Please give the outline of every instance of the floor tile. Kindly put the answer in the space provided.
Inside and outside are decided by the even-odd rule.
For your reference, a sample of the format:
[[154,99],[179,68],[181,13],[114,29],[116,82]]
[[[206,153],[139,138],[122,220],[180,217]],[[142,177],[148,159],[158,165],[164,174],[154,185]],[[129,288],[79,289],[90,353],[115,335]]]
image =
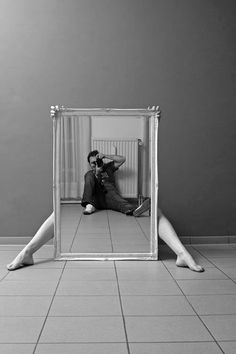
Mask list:
[[123,295],[181,295],[182,293],[180,289],[174,280],[163,280],[154,282],[152,281],[139,280],[135,281],[131,280],[120,280],[119,283],[120,293]]
[[98,343],[94,344],[90,343],[85,344],[79,343],[73,344],[69,343],[67,344],[38,344],[35,354],[71,354],[79,353],[80,354],[128,354],[127,347],[126,343]]
[[184,293],[184,294],[189,295],[200,295],[209,294],[207,295],[213,294],[211,295],[218,294],[236,294],[236,284],[231,280],[230,279],[226,280],[210,280],[204,279],[206,280],[177,280],[177,282],[180,287]]
[[127,236],[127,238],[123,240],[119,239],[118,240],[113,238],[112,241],[113,246],[114,248],[119,246],[125,249],[125,247],[129,247],[129,249],[134,249],[138,247],[143,247],[143,249],[145,249],[149,250],[150,248],[149,241],[144,238],[135,239],[129,238]]
[[195,313],[184,296],[122,296],[121,301],[122,299],[122,303],[123,311],[125,316],[151,316],[174,315],[195,315]]
[[172,279],[171,275],[169,273],[164,267],[162,268],[154,269],[156,268],[150,269],[143,269],[131,267],[129,268],[118,268],[117,271],[119,281],[122,280],[147,280],[151,281],[166,280]]
[[194,272],[187,268],[175,267],[177,268],[171,268],[170,271],[171,275],[176,279],[178,280],[185,279],[201,279],[199,280],[208,279],[227,279],[227,277],[224,273],[217,269],[213,268],[208,268],[203,272]]
[[157,270],[161,270],[165,269],[165,267],[161,261],[157,261],[153,260],[149,261],[143,260],[117,260],[119,261],[115,261],[116,268],[119,269],[123,269],[125,268],[132,269],[147,270],[145,271],[151,270],[149,271]]
[[201,315],[234,314],[236,315],[236,295],[200,295],[196,296],[188,296],[187,298],[194,308],[197,313],[197,314]]
[[235,249],[229,245],[198,245],[193,247],[199,251],[202,255],[210,259],[213,258],[219,258],[232,257],[236,256],[236,249]]
[[0,296],[0,316],[46,316],[52,299],[52,297],[44,296]]
[[86,241],[82,243],[80,241],[79,245],[76,244],[72,246],[71,251],[73,253],[108,253],[112,252],[112,246],[110,241],[100,242],[102,241],[100,241],[96,243],[92,243],[88,244],[88,241]]
[[72,280],[82,280],[86,281],[91,280],[116,280],[116,275],[114,269],[110,268],[101,268],[97,269],[93,268],[78,268],[68,269],[68,268],[64,270],[61,280],[67,280],[65,281]]
[[42,327],[44,321],[44,317],[0,317],[0,343],[36,343]]
[[40,343],[51,343],[86,342],[91,342],[89,343],[98,342],[102,342],[106,343],[113,342],[125,342],[125,337],[122,318],[120,317],[48,317],[40,339]]
[[223,340],[236,340],[236,315],[222,315],[220,316],[214,315],[210,316],[201,316],[201,318],[216,340],[220,341]]
[[219,342],[220,347],[221,347],[224,352],[224,354],[235,354],[236,352],[236,341],[230,341],[228,342]]
[[148,240],[142,236],[135,236],[127,235],[127,237],[123,239],[118,236],[119,237],[113,237],[112,235],[112,243],[114,247],[115,243],[117,245],[121,244],[122,246],[126,244],[128,245],[132,245],[141,244],[145,245],[145,247],[150,247],[150,245],[149,240]]
[[133,225],[122,221],[119,223],[110,223],[110,230],[111,234],[116,233],[118,229],[120,233],[126,234],[137,233],[139,234],[140,232],[140,227],[136,224]]
[[220,268],[221,267],[236,267],[236,257],[229,257],[221,258],[217,257],[219,258],[211,258],[211,262],[216,266]]
[[81,234],[81,233],[77,235],[76,236],[73,242],[73,246],[75,244],[79,245],[81,242],[95,243],[103,242],[107,241],[107,242],[111,240],[111,235],[109,234],[91,234],[85,233],[87,234]]
[[147,240],[147,239],[143,233],[142,230],[137,231],[135,230],[131,230],[129,233],[127,232],[120,233],[119,229],[119,225],[116,230],[114,230],[111,234],[112,239],[124,240],[128,238],[128,239],[139,240],[143,239]]
[[34,259],[41,258],[41,259],[43,258],[48,259],[49,257],[49,259],[53,258],[54,254],[54,247],[53,245],[51,246],[44,246],[38,250],[38,251],[34,253]]
[[114,262],[112,261],[86,261],[80,260],[82,261],[67,261],[66,264],[65,268],[114,268]]
[[32,354],[34,350],[35,344],[21,344],[17,343],[19,344],[0,344],[0,353],[5,354]]
[[1,280],[7,276],[8,272],[8,270],[6,269],[0,269],[0,280]]
[[24,281],[19,280],[13,281],[3,280],[0,285],[0,295],[28,295],[30,296],[37,295],[41,296],[46,295],[53,295],[55,291],[58,281],[53,280],[47,281],[36,281],[32,282],[31,280],[22,280]]
[[236,279],[236,266],[232,267],[222,267],[220,268],[221,270],[224,274],[232,279]]
[[93,234],[96,230],[96,232],[98,235],[103,234],[108,234],[110,231],[108,227],[90,227],[87,225],[83,226],[81,226],[78,230],[79,233],[88,234]]
[[147,317],[143,317],[138,316],[134,317],[125,317],[125,320],[128,337],[129,342],[160,342],[187,341],[185,342],[194,341],[212,341],[213,339],[208,332],[197,316],[167,316]]
[[121,311],[119,297],[117,296],[64,296],[58,296],[54,298],[49,314],[49,316],[121,316]]
[[[56,292],[49,316],[46,321],[36,353],[75,353],[98,354],[103,353],[128,354],[118,292],[120,292],[128,337],[131,342],[129,354],[158,353],[164,354],[173,353],[190,354],[205,353],[209,354],[225,352],[231,354],[236,352],[236,248],[230,245],[211,245],[186,246],[197,262],[205,267],[205,273],[196,273],[184,268],[177,268],[175,264],[176,256],[167,246],[161,246],[159,254],[162,260],[156,261],[68,261],[57,262],[52,259],[53,245],[45,246],[35,254],[35,265],[12,272],[7,271],[6,266],[17,254],[24,247],[20,245],[12,247],[8,245],[0,246],[0,353],[32,353],[41,330],[45,316],[51,303],[53,294]],[[134,231],[124,216],[117,213],[111,213],[114,230],[114,242],[116,246],[117,225],[122,224],[123,229],[129,232],[124,243],[126,247],[135,237]],[[91,227],[88,217],[83,225],[86,233],[90,229],[94,231],[96,223],[101,234],[96,233],[96,237],[101,237],[105,224],[99,220],[97,214]],[[93,241],[94,234],[84,233],[85,238]],[[214,341],[214,337],[220,342],[222,351]],[[203,324],[195,313],[199,315],[209,330]],[[1,273],[6,277],[1,280]],[[117,217],[124,217],[118,221]],[[61,278],[58,288],[58,279]],[[74,218],[78,218],[77,213]]]
[[175,258],[176,260],[176,256],[175,254],[168,246],[164,245],[159,245],[158,250],[158,258],[162,260],[163,259]]
[[149,245],[147,244],[141,243],[137,243],[136,241],[135,246],[133,243],[129,244],[123,244],[119,243],[119,244],[114,243],[113,246],[113,252],[120,253],[149,253],[150,249]]
[[18,269],[19,270],[9,272],[6,278],[6,280],[28,280],[35,281],[54,280],[58,280],[62,273],[62,269],[38,269],[33,267],[35,266],[28,266],[30,267],[26,267]]
[[216,343],[212,342],[204,342],[188,343],[183,343],[130,343],[129,346],[130,350],[130,354],[145,354],[143,353],[152,354],[208,354],[220,354],[223,352],[219,348]]
[[51,258],[41,259],[38,258],[34,259],[34,269],[43,268],[41,269],[48,268],[57,268],[62,269],[64,267],[65,263],[65,261],[55,261],[53,258],[49,259]]
[[96,280],[90,281],[67,281],[61,280],[59,285],[57,289],[56,296],[60,296],[63,295],[65,296],[72,295],[118,295],[118,289],[116,281],[94,281]]

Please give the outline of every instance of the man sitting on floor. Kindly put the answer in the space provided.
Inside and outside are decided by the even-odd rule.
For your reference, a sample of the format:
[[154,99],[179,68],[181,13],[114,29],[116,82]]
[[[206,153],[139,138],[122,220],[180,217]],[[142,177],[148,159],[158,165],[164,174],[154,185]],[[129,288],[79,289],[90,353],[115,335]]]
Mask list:
[[[115,173],[118,169],[125,161],[125,157],[118,155],[105,155],[94,150],[89,153],[87,158],[91,168],[85,175],[84,180],[85,178],[84,191],[81,205],[85,207],[84,214],[87,215],[92,214],[97,209],[109,209],[113,210],[137,217],[150,209],[150,198],[147,198],[139,207],[135,207],[120,195],[115,182]],[[104,164],[104,158],[112,161]]]

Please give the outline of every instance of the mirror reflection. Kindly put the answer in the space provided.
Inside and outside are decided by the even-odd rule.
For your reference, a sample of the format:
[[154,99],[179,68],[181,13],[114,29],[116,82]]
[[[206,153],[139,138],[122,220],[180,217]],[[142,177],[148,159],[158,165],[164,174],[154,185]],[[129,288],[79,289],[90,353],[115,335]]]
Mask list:
[[148,117],[120,116],[89,116],[74,115],[60,117],[60,211],[61,233],[61,253],[124,253],[128,252],[141,253],[150,251],[150,161],[150,125]]

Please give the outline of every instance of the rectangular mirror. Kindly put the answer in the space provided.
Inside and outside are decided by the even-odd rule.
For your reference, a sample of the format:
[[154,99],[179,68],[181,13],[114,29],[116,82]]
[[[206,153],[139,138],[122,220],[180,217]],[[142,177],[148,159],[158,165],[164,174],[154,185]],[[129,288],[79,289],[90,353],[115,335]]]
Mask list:
[[[158,126],[160,114],[159,107],[155,107],[147,109],[85,109],[67,108],[63,107],[57,107],[53,119],[53,194],[55,222],[55,260],[84,260],[157,259],[158,251],[157,235],[158,213],[158,169],[157,158],[158,136]],[[85,180],[87,189],[90,182],[89,192],[96,195],[90,204],[96,207],[91,214],[84,214],[86,204],[92,199],[85,192]],[[102,167],[95,156],[90,157],[88,163],[88,153],[97,150],[102,158]],[[98,190],[101,196],[102,200],[96,200]]]

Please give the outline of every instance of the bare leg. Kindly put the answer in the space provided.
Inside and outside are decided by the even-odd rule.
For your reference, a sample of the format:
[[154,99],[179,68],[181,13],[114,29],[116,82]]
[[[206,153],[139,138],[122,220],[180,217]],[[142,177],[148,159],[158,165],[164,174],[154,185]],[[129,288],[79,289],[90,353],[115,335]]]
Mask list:
[[196,263],[193,258],[181,242],[178,237],[173,227],[166,217],[164,216],[160,210],[159,211],[159,237],[174,251],[177,256],[176,265],[180,267],[188,267],[192,270],[197,272],[201,272],[204,271],[204,268]]
[[41,247],[45,244],[52,238],[54,237],[54,214],[52,213],[45,221],[40,227],[34,236],[31,240],[16,257],[11,263],[7,265],[8,270],[14,270],[27,265],[31,265],[34,263],[33,258],[33,253],[34,253]]

